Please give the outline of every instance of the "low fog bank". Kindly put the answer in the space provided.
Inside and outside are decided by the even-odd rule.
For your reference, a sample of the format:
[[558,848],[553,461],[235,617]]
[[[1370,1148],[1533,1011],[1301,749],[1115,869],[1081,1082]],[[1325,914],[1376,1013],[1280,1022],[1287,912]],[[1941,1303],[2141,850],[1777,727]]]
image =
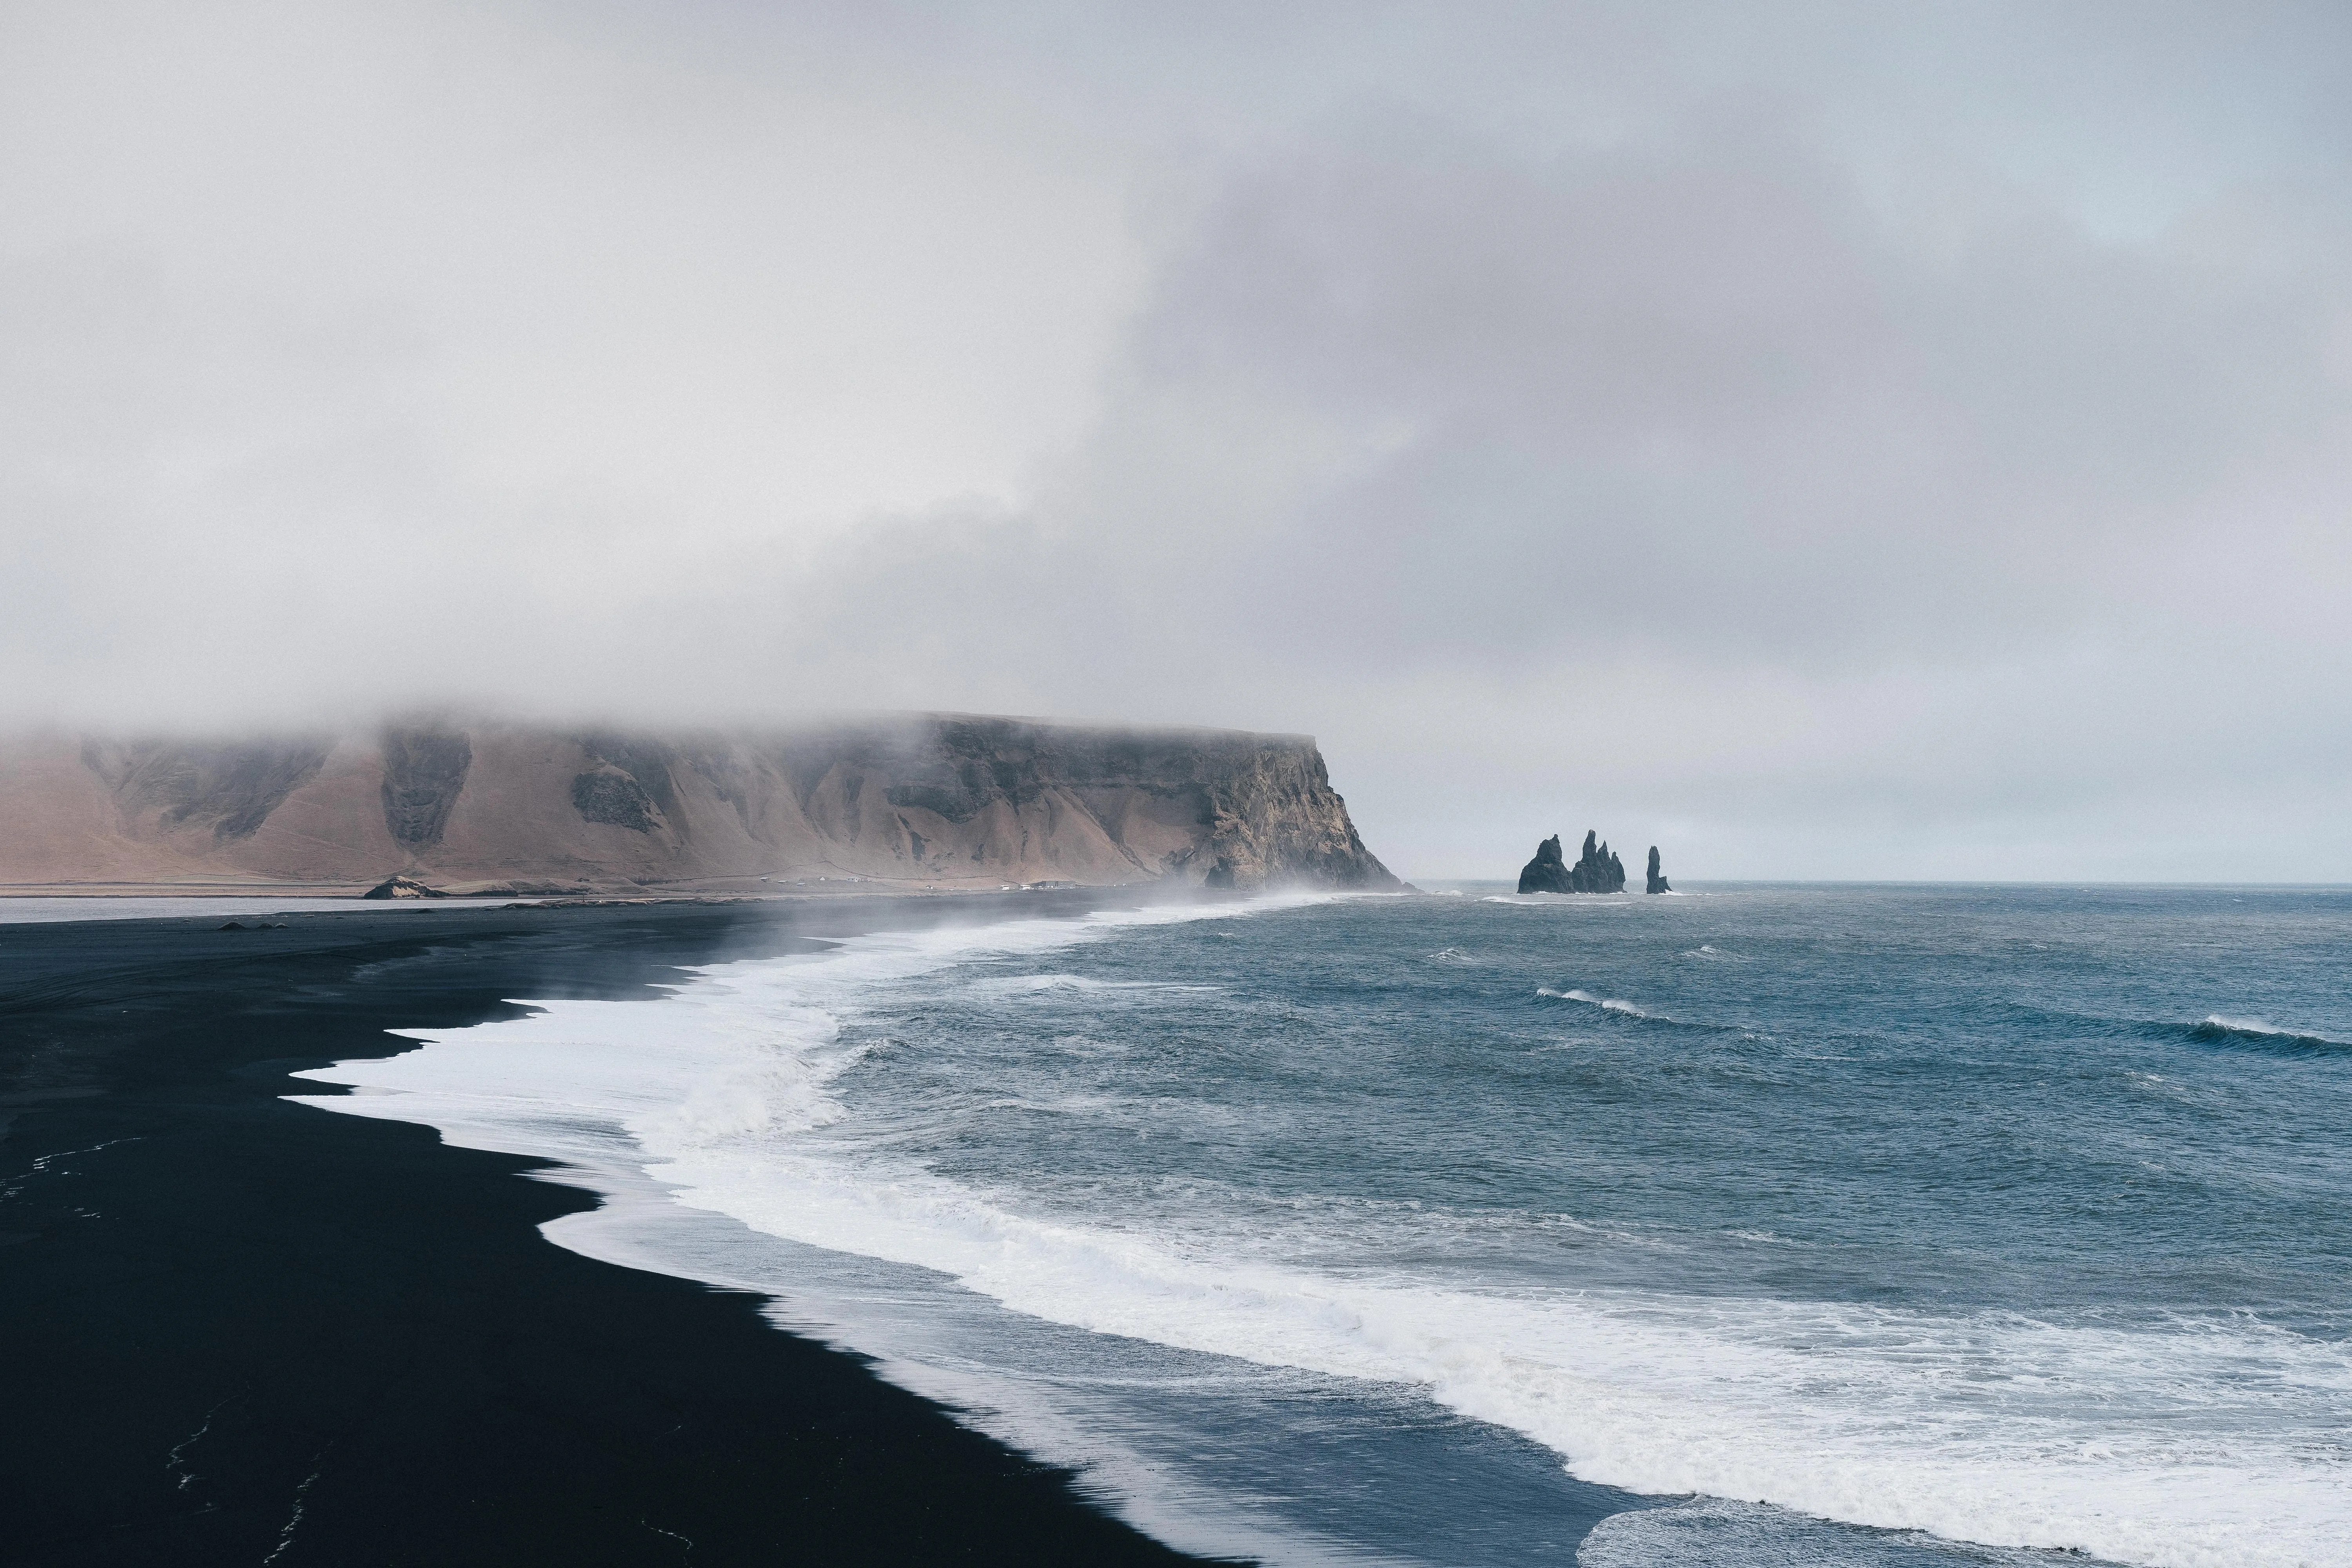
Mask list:
[[2285,6],[2226,27],[2066,6],[1917,17],[1799,6],[1770,26],[1733,9],[1342,10],[1118,21],[1065,10],[745,18],[721,8],[414,7],[17,15],[5,24],[0,388],[0,722],[135,732],[345,728],[423,707],[667,730],[898,708],[1314,733],[1366,839],[1406,878],[1508,877],[1549,832],[1663,847],[1676,877],[2352,880],[2352,216],[2342,17]]

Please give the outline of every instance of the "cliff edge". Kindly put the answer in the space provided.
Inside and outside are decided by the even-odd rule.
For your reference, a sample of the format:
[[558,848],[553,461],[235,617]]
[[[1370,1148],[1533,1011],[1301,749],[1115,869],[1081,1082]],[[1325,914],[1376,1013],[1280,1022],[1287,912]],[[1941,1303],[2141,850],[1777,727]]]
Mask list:
[[203,740],[100,738],[52,732],[0,742],[0,887],[19,891],[110,887],[372,886],[395,874],[453,891],[553,883],[601,890],[680,886],[722,889],[845,879],[940,889],[1053,881],[1103,886],[1146,882],[1251,889],[1284,885],[1378,889],[1402,886],[1363,845],[1311,737],[1219,731],[1118,728],[961,715],[907,715],[772,729],[662,732],[446,721],[401,722],[366,732]]

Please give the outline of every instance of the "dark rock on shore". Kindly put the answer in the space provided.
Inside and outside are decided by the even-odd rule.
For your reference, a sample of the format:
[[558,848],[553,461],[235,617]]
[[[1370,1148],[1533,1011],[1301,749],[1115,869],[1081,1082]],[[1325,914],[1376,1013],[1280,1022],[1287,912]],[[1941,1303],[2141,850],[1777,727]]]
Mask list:
[[1596,831],[1589,831],[1579,861],[1572,866],[1566,864],[1560,840],[1557,835],[1541,842],[1535,858],[1522,869],[1517,889],[1518,893],[1611,893],[1623,891],[1626,877],[1621,859],[1603,843],[1599,843]]
[[362,899],[382,900],[400,899],[433,899],[445,898],[450,895],[415,879],[403,875],[394,875],[362,894]]
[[1646,892],[1650,894],[1659,894],[1672,891],[1667,879],[1662,872],[1660,851],[1657,847],[1654,846],[1649,848],[1646,881]]

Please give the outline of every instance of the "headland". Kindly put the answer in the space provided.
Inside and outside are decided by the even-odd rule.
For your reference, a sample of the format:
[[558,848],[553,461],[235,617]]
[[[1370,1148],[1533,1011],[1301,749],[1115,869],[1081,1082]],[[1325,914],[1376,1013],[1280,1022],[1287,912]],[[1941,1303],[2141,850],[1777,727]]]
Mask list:
[[337,731],[169,737],[104,736],[58,730],[0,739],[0,894],[358,894],[397,879],[451,895],[538,897],[983,890],[1147,884],[1246,890],[1283,885],[1379,889],[1402,886],[1365,847],[1311,737],[1217,730],[1116,727],[968,715],[899,713],[771,727],[658,731],[440,717]]

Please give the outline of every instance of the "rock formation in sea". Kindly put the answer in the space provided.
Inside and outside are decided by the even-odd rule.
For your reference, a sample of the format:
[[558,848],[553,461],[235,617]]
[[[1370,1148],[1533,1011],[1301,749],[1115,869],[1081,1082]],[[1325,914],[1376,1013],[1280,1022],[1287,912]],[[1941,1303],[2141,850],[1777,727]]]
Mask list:
[[1650,894],[1661,894],[1672,891],[1668,881],[1662,870],[1660,852],[1656,845],[1649,848],[1646,882],[1646,892]]
[[572,889],[771,891],[822,881],[940,888],[1159,882],[1248,889],[1282,885],[1376,889],[1402,886],[1363,845],[1311,737],[1221,731],[1119,728],[958,715],[889,715],[788,727],[663,732],[443,719],[356,732],[204,739],[86,738],[55,731],[0,739],[0,889],[182,886],[188,890],[300,886],[356,891],[401,877],[453,894],[549,883]]
[[1597,833],[1589,829],[1580,861],[1569,870],[1571,891],[1602,893],[1622,892],[1627,877],[1621,860],[1604,842],[1596,844]]
[[1542,892],[1565,893],[1570,891],[1560,838],[1556,834],[1540,843],[1534,858],[1521,870],[1517,890],[1521,895]]
[[1580,860],[1572,866],[1566,863],[1559,837],[1555,836],[1541,842],[1534,858],[1522,870],[1517,890],[1522,894],[1539,892],[1568,893],[1611,893],[1623,891],[1626,878],[1621,860],[1605,844],[1597,841],[1597,831],[1588,831]]

